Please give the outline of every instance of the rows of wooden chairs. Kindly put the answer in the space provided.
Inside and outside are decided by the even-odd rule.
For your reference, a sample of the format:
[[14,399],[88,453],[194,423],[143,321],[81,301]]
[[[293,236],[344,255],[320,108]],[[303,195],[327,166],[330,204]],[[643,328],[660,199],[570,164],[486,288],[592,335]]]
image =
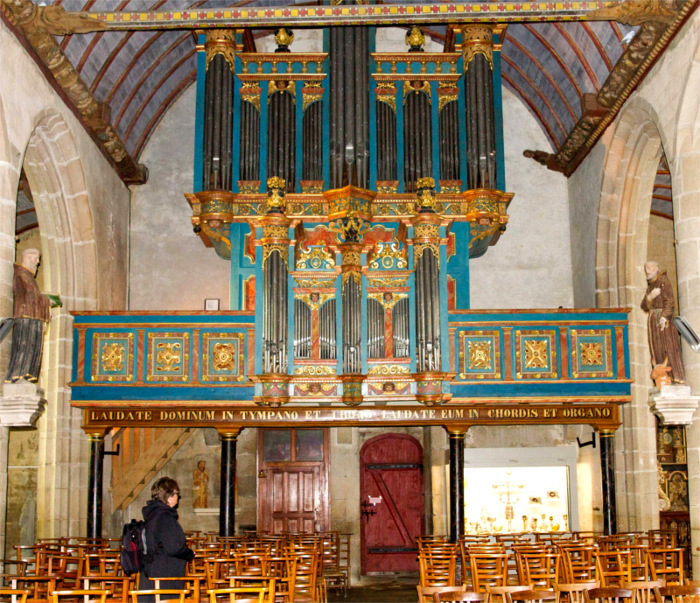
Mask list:
[[[432,589],[448,589],[454,598],[459,590],[492,599],[492,593],[498,593],[499,603],[510,603],[506,596],[514,587],[518,593],[524,589],[553,593],[558,585],[567,584],[571,585],[586,584],[588,588],[581,588],[574,601],[569,593],[565,598],[572,603],[582,603],[591,584],[598,588],[626,588],[632,590],[635,603],[654,603],[649,597],[649,588],[669,588],[686,583],[683,567],[683,549],[677,548],[675,535],[656,530],[645,534],[621,534],[607,537],[590,533],[580,534],[481,535],[465,535],[456,545],[443,536],[418,537],[420,578],[418,587],[419,601],[423,603],[432,596]],[[639,590],[638,585],[647,585]]]
[[0,594],[0,600],[15,603],[35,603],[39,602],[68,603],[136,603],[137,599],[159,602],[171,598],[199,603],[208,599],[213,603],[240,601],[266,603],[327,603],[327,589],[332,588],[347,594],[350,569],[350,537],[336,531],[317,534],[288,534],[277,536],[249,534],[239,537],[218,538],[212,535],[188,535],[188,543],[195,552],[195,558],[188,564],[186,576],[175,578],[154,578],[154,592],[137,591],[137,576],[123,576],[119,559],[120,540],[52,539],[41,541],[31,547],[15,547],[17,559],[3,561],[10,573],[3,574],[4,589]]

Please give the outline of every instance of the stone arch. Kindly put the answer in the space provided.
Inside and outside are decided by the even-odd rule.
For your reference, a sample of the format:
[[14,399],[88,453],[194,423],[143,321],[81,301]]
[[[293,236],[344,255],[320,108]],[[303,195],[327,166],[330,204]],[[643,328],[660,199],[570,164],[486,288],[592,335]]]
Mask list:
[[[38,115],[27,145],[23,165],[33,194],[40,230],[44,284],[47,291],[61,295],[63,307],[52,312],[52,319],[46,335],[40,384],[46,391],[47,410],[39,422],[40,438],[38,483],[44,485],[37,492],[37,537],[82,534],[85,526],[88,449],[81,428],[81,413],[70,407],[70,391],[65,385],[71,381],[72,352],[71,337],[72,320],[68,312],[76,310],[94,310],[97,306],[97,252],[86,180],[81,160],[72,134],[63,116],[53,110],[46,110]],[[76,505],[76,492],[80,496]]]
[[[678,282],[679,312],[685,316],[696,331],[700,333],[700,210],[700,115],[700,98],[697,92],[700,87],[700,36],[696,25],[693,42],[694,50],[691,60],[683,72],[686,79],[677,118],[677,130],[673,152],[674,156],[669,165],[673,182],[673,204]],[[696,411],[691,425],[686,428],[691,528],[691,539],[697,542],[700,537],[700,413]],[[683,354],[687,383],[694,395],[700,394],[700,355],[693,353],[684,343]],[[700,573],[700,553],[693,547],[693,575]]]
[[596,265],[597,307],[630,307],[629,328],[630,371],[632,380],[632,403],[622,408],[623,423],[615,437],[616,455],[618,530],[645,530],[659,526],[655,443],[655,420],[649,408],[647,396],[651,384],[645,316],[639,305],[646,287],[643,265],[646,260],[650,210],[655,177],[662,150],[669,145],[658,125],[659,120],[654,108],[638,96],[628,103],[619,115],[609,139],[604,165],[597,230]]

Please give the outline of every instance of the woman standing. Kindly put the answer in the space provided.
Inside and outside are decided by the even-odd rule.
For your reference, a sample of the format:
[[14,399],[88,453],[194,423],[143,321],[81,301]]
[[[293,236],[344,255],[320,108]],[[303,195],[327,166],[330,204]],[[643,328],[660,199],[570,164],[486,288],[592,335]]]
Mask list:
[[[154,588],[153,578],[182,577],[186,575],[186,563],[195,557],[193,551],[187,547],[185,535],[179,523],[176,508],[179,502],[180,494],[177,482],[170,477],[163,477],[155,482],[151,490],[151,499],[141,511],[146,522],[146,539],[148,554],[148,560],[146,564],[146,572],[139,575],[139,590],[150,590]],[[160,584],[160,589],[184,589],[184,581],[168,580]],[[154,601],[153,597],[139,597],[145,601]]]

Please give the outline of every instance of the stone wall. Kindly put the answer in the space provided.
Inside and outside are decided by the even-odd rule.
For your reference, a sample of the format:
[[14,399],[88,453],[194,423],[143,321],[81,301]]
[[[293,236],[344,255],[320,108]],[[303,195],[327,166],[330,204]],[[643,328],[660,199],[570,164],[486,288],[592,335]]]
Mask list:
[[543,308],[574,307],[570,242],[567,182],[563,175],[550,171],[531,159],[522,156],[524,149],[549,149],[549,142],[540,127],[525,107],[511,92],[503,88],[503,107],[506,175],[506,191],[516,193],[508,209],[509,219],[506,231],[495,246],[489,248],[484,256],[470,262],[470,284],[471,308],[487,309]]
[[[14,230],[19,169],[24,168],[33,193],[40,230],[43,285],[46,291],[60,294],[64,307],[52,311],[52,320],[45,338],[42,371],[39,384],[48,400],[47,410],[38,423],[38,460],[35,464],[35,481],[41,484],[36,499],[36,537],[84,534],[86,529],[88,440],[81,429],[81,413],[69,406],[70,393],[66,384],[71,380],[71,310],[112,310],[125,308],[127,275],[126,271],[129,192],[85,130],[49,84],[38,67],[11,33],[0,22],[0,74],[0,288],[0,315],[9,316],[12,306],[12,264],[15,259]],[[4,527],[7,475],[7,432],[3,428],[0,443],[4,449],[0,455],[0,522]],[[0,350],[0,367],[5,370],[10,346],[7,341]],[[30,477],[12,469],[11,480],[30,484]],[[4,529],[0,529],[0,550],[5,550]]]

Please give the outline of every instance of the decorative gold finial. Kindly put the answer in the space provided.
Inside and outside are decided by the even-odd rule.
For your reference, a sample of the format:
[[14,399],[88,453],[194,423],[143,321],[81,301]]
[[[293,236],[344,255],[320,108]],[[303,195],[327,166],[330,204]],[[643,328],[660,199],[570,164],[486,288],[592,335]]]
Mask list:
[[286,203],[284,196],[285,192],[286,184],[285,180],[279,177],[272,177],[267,180],[268,190],[267,205],[268,209],[268,213],[282,213],[285,207]]
[[417,25],[413,25],[410,31],[406,34],[405,41],[408,46],[410,46],[409,52],[422,52],[425,41],[425,37],[421,30]]
[[431,177],[418,178],[417,185],[417,204],[419,208],[419,211],[434,211],[436,206],[435,185],[435,180]]
[[278,45],[278,47],[275,52],[290,52],[289,47],[293,42],[294,38],[294,35],[291,29],[283,27],[276,30],[275,35],[275,40]]

